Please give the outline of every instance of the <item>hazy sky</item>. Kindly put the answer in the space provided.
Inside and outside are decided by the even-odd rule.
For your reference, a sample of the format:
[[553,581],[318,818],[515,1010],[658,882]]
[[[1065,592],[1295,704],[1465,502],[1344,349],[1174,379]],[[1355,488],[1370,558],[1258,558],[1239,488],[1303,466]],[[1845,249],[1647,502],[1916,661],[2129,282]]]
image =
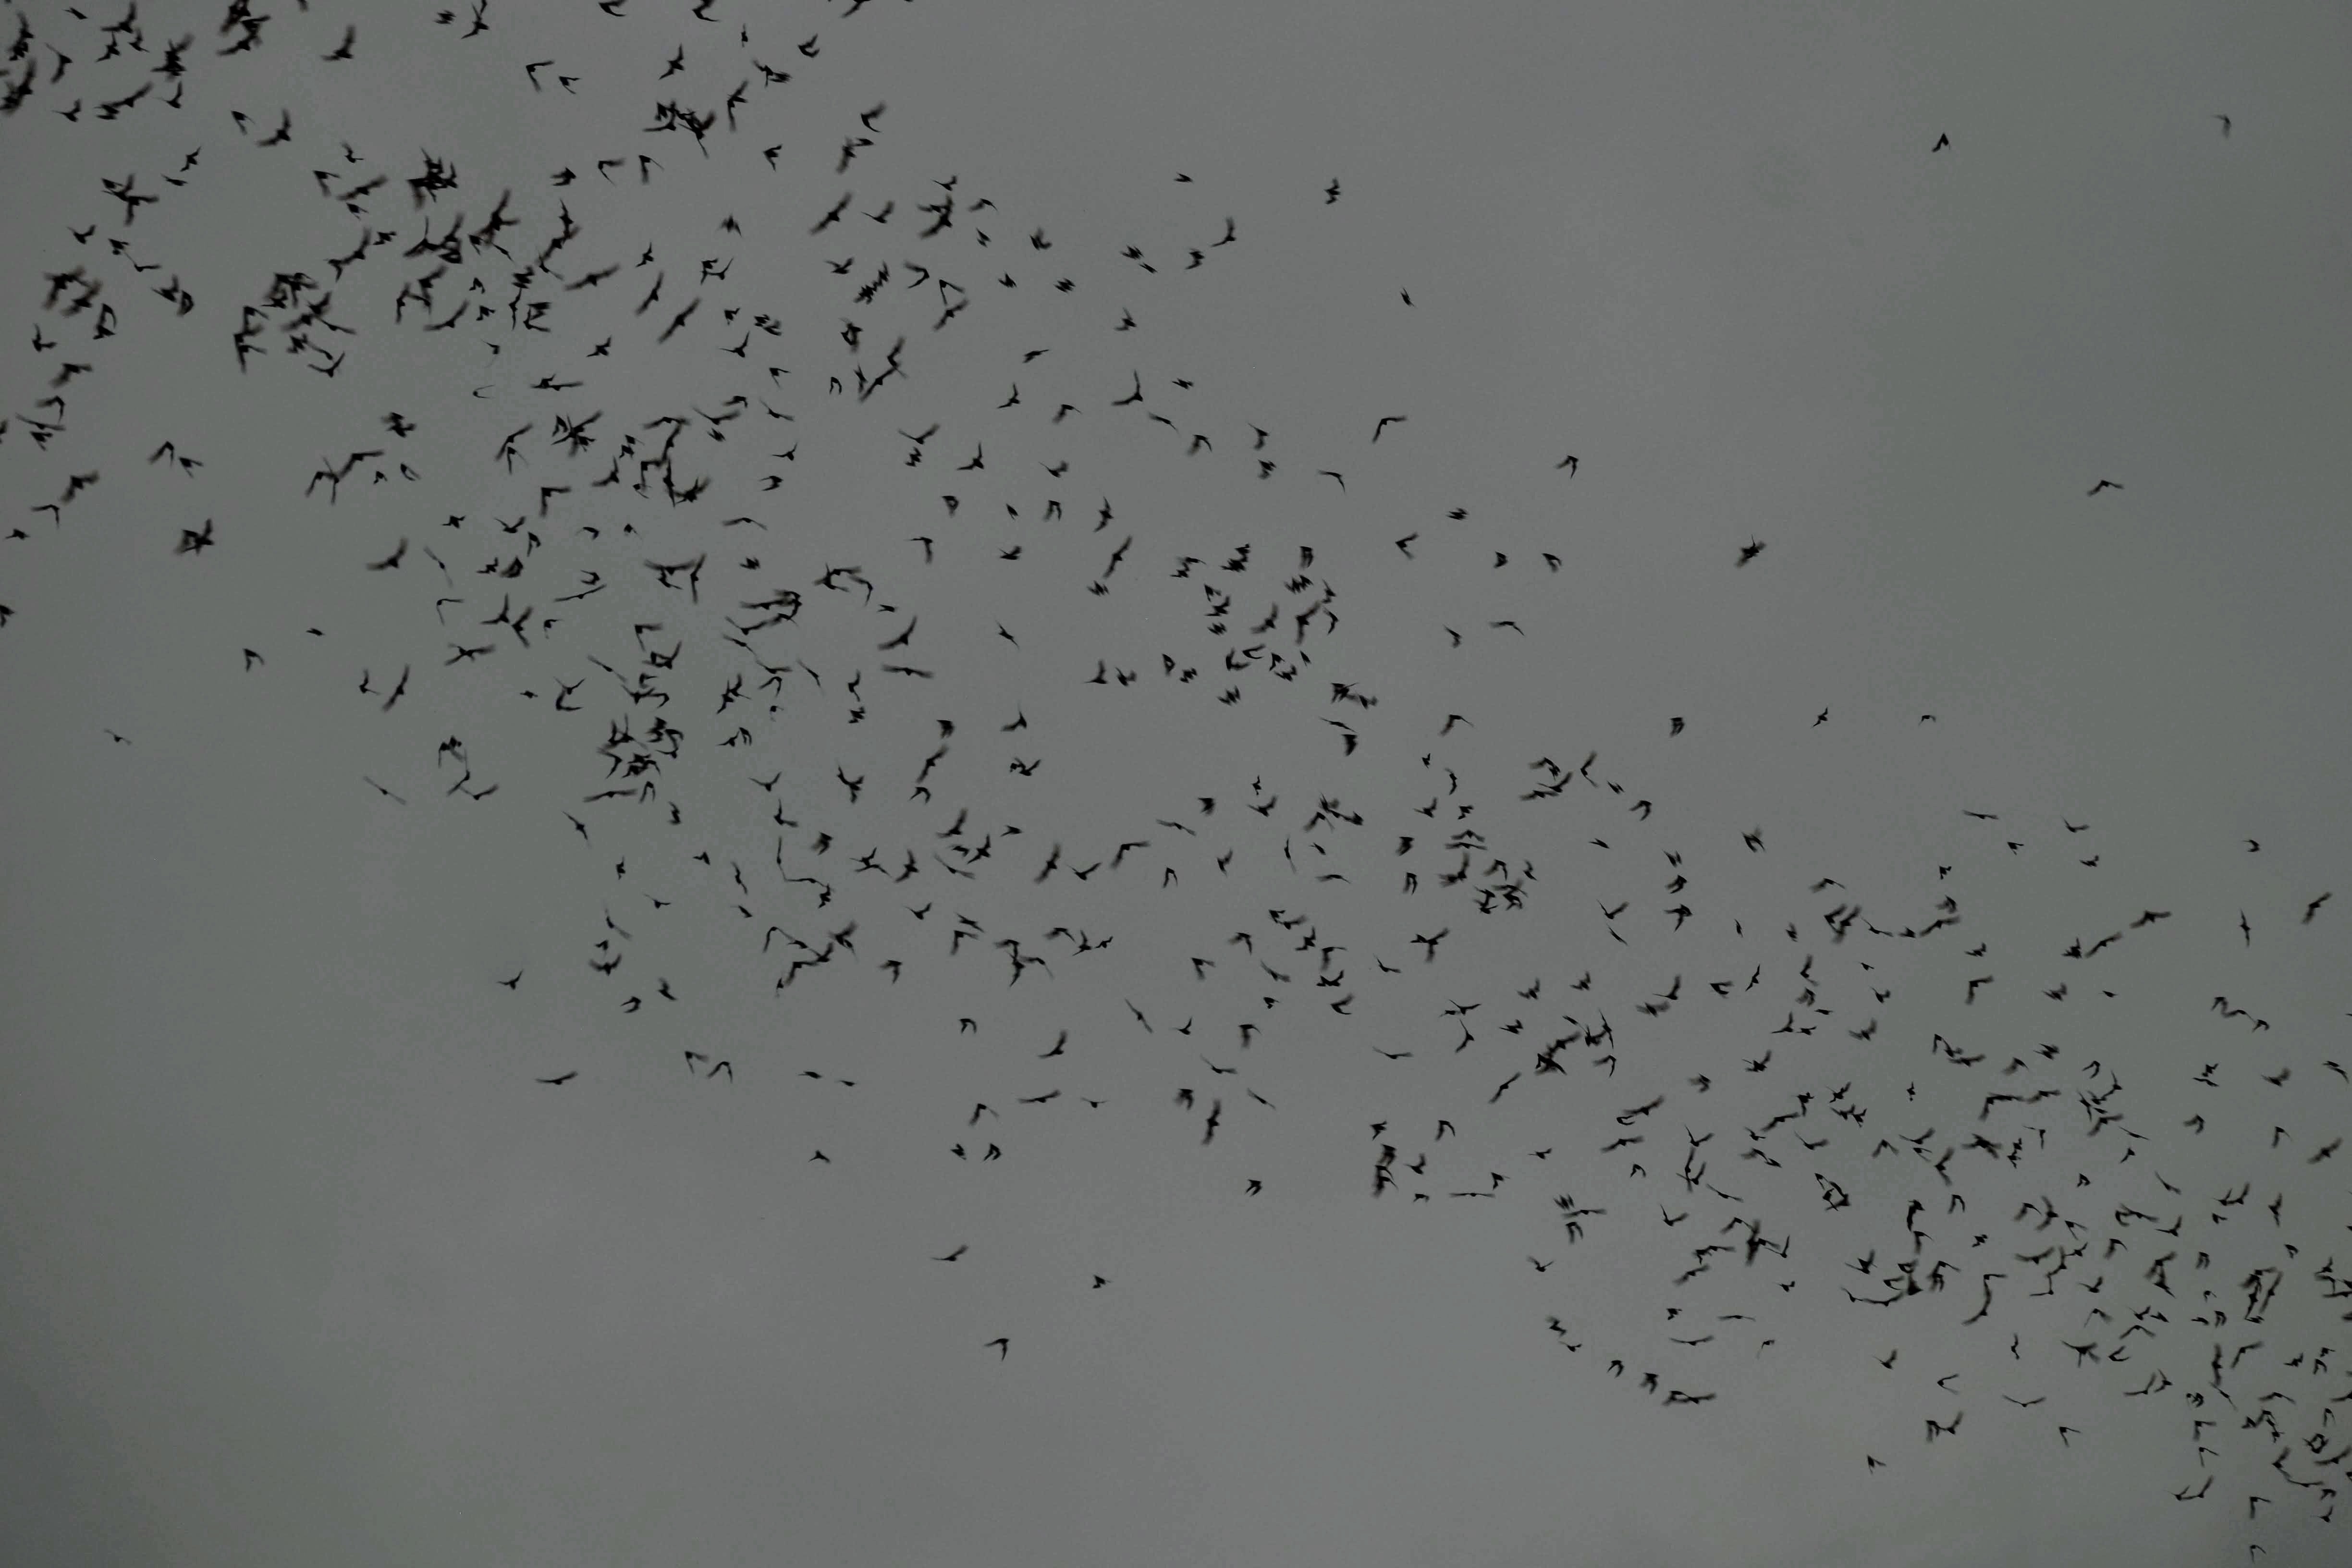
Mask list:
[[1840,1564],[2335,1563],[2352,1361],[2336,1241],[2352,1213],[2347,772],[2352,35],[2324,7],[1094,5],[548,4],[221,11],[146,2],[122,12],[11,3],[0,189],[15,322],[0,368],[0,1560],[33,1563]]

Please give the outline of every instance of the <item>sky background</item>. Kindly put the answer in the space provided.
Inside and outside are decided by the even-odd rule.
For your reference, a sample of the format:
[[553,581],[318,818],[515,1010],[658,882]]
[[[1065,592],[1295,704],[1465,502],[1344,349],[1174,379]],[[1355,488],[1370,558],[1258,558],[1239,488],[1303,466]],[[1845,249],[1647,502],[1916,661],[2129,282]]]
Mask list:
[[[2336,1562],[2351,1349],[2329,1264],[2351,1209],[2347,1032],[2347,380],[2352,34],[2324,7],[1374,5],[689,6],[277,7],[247,52],[216,10],[146,3],[136,13],[14,3],[0,170],[11,331],[0,374],[0,1558],[21,1563],[1874,1564]],[[1948,1285],[1895,1302],[1913,1201]],[[2250,1327],[2243,1279],[2277,1267],[2278,1292]],[[411,200],[430,155],[457,184]]]

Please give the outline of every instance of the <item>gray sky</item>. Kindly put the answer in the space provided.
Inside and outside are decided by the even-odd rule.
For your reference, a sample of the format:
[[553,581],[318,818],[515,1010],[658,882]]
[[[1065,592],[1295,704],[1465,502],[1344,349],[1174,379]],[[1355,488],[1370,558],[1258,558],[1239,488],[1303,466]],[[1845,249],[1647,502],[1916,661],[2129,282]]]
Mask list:
[[134,22],[34,4],[0,167],[16,332],[0,362],[0,1558],[33,1563],[1855,1563],[2333,1562],[2351,1355],[2332,1256],[2347,1214],[2347,931],[2346,698],[2347,32],[2335,16],[2196,6],[1189,7],[652,5],[384,10],[277,8],[244,53],[234,16],[149,2]]

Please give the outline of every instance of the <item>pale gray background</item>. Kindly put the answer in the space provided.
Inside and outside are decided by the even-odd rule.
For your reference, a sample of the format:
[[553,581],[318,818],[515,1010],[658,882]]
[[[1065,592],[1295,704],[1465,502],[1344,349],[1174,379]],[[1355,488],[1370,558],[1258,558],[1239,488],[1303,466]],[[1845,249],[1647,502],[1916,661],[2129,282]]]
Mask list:
[[[2319,1563],[2342,1542],[2236,1426],[2272,1388],[2315,1430],[2348,1332],[2308,1277],[2351,1215],[2341,1164],[2303,1161],[2346,1127],[2346,24],[2326,7],[672,5],[280,9],[240,56],[205,9],[143,4],[144,53],[100,62],[112,11],[30,16],[40,85],[0,134],[15,325],[0,363],[0,1558],[27,1563]],[[1867,1146],[1932,1124],[1955,1138],[2000,1062],[2050,1040],[2120,1075],[2145,1143],[2122,1169],[2071,1099],[2038,1110],[2051,1151],[1991,1174],[1957,1156],[1979,1258],[2039,1247],[2011,1211],[2044,1192],[2104,1239],[2152,1167],[2189,1190],[2163,1212],[2252,1183],[2208,1246],[2232,1321],[2201,1330],[2195,1299],[2128,1365],[2074,1368],[2074,1274],[2053,1301],[2015,1261],[1991,1321],[1963,1330],[1975,1276],[1894,1311],[1848,1306],[1843,1262],[1903,1252],[1914,1191],[1952,1246],[1941,1187]],[[634,622],[684,648],[661,806],[583,802],[608,719],[633,717],[592,655],[635,678]],[[1286,594],[1300,545],[1339,617],[1295,685],[1227,674],[1182,554],[1231,588],[1238,633]],[[436,296],[441,317],[478,266],[498,320],[425,335],[394,296],[428,264],[398,256],[512,189],[516,258],[475,252]],[[679,441],[678,480],[713,477],[700,503],[589,489],[621,435],[741,392],[786,412]],[[1481,917],[1415,814],[1453,766],[1495,853],[1537,874],[1523,913]],[[241,377],[229,335],[277,272],[308,271],[341,321],[331,381],[268,327]],[[2167,1496],[2200,1479],[2181,1394],[2217,1339],[2264,1340],[2233,1384],[2210,1497]],[[786,585],[807,595],[779,700],[718,618]],[[1739,1130],[1849,1079],[1874,1110],[1819,1154]],[[859,923],[856,957],[806,972],[781,999],[752,932]],[[1622,1059],[1612,1080],[1573,1045],[1564,1076],[1486,1096],[1559,1027],[1607,1014]],[[507,329],[508,276],[573,214],[545,335]],[[1722,1261],[1700,1285],[1666,1282],[1727,1215],[1791,1237],[1790,1263]],[[1327,1013],[1269,906],[1308,913],[1347,968],[1352,1018]],[[1888,926],[1923,925],[1950,890],[1968,919],[1929,943],[1824,932],[1819,877]],[[1432,1158],[1429,1205],[1370,1197],[1368,1126]],[[105,281],[119,335],[42,309],[43,276],[79,264]],[[193,31],[184,107],[96,108]],[[1715,1133],[1712,1179],[1752,1202],[1693,1201],[1670,1178],[1681,1126]],[[644,134],[655,104],[713,110],[755,79],[730,137]],[[1816,952],[1831,1016],[1801,1044],[1768,1035]],[[2154,1300],[2144,1227],[2103,1268],[2119,1319]],[[997,833],[971,882],[931,858],[960,806]],[[824,389],[905,334],[906,376],[858,405]],[[2236,1280],[2302,1252],[2260,1332],[2239,1333]],[[488,580],[515,519],[562,481],[528,573]],[[60,358],[91,363],[46,452],[27,434]],[[657,591],[637,563],[708,551],[701,606]],[[564,620],[519,647],[478,623],[509,593]],[[725,751],[717,695],[752,676],[758,743]],[[1609,1114],[1665,1091],[1636,1181]],[[462,178],[421,214],[402,184],[420,148]],[[551,417],[608,410],[588,458],[544,444]],[[958,724],[928,805],[905,800],[940,717]],[[1680,934],[1654,896],[1676,848],[1698,913]],[[1601,789],[1517,799],[1548,753]],[[327,504],[319,456],[388,447]],[[956,227],[919,240],[915,208],[957,179]],[[2094,967],[2053,955],[2163,907]],[[1662,1410],[1604,1360],[1717,1402]],[[910,258],[970,290],[944,330]],[[632,933],[610,979],[590,973],[604,910]],[[701,258],[735,259],[665,346]],[[1085,885],[1029,878],[1151,841]],[[873,146],[835,174],[857,113],[887,100]],[[127,227],[101,177],[166,195]],[[1556,1193],[1610,1209],[1571,1248]],[[363,221],[319,195],[384,173]],[[1205,1149],[1179,1086],[1226,1101]],[[362,221],[398,237],[336,281]],[[1835,1173],[1856,1206],[1824,1216],[1809,1170]],[[731,1059],[733,1083],[688,1077],[682,1047]],[[1937,1031],[1990,1060],[1966,1073],[1927,1049]],[[858,565],[877,606],[810,583]],[[1001,936],[1049,959],[1013,989]],[[1108,952],[1043,940],[1047,927],[1117,934]],[[1678,973],[1685,999],[1654,1021],[1634,1010]],[[206,467],[185,478],[147,452],[173,438]],[[433,748],[462,737],[478,803]],[[1958,1436],[1921,1444],[1921,1419],[1967,1409]],[[1307,832],[1316,796],[1367,824]],[[175,274],[197,294],[185,317],[149,291]]]

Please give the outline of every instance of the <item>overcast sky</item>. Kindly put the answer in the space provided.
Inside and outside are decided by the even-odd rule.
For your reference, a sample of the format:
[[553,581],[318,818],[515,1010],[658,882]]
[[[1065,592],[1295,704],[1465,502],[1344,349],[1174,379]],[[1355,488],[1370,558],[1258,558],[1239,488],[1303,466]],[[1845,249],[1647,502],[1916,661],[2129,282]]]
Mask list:
[[145,2],[136,11],[12,3],[0,171],[10,308],[0,399],[0,1557],[13,1563],[1823,1564],[2334,1563],[2352,1352],[2334,1254],[2352,1205],[2347,761],[2347,31],[2324,7],[1089,5],[550,4],[233,11]]

